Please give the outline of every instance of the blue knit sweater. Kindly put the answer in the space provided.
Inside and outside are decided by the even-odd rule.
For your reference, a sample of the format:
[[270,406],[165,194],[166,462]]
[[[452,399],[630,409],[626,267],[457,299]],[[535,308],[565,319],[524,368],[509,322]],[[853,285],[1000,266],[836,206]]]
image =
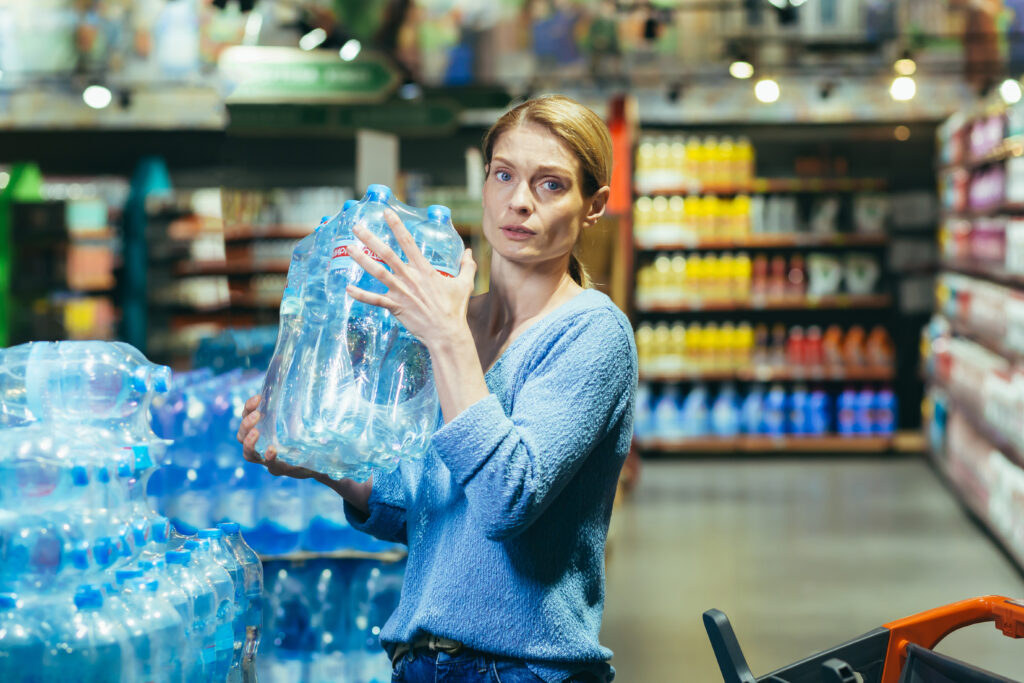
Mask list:
[[600,680],[612,680],[611,651],[598,643],[604,600],[604,549],[617,479],[631,440],[637,361],[631,328],[625,316],[602,293],[587,289],[527,329],[506,350],[485,376],[491,394],[468,408],[433,435],[432,448],[421,463],[404,463],[393,473],[375,474],[368,517],[345,504],[351,525],[380,538],[408,544],[409,554],[399,605],[382,630],[381,639],[387,651],[423,632],[452,638],[485,653],[523,660],[544,681],[560,681],[582,671],[595,672]]

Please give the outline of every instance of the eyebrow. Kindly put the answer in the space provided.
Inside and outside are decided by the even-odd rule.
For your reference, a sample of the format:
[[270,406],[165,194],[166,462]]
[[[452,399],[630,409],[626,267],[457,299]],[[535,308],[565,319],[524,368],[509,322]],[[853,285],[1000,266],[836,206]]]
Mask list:
[[[575,176],[574,172],[564,167],[556,165],[542,165],[537,167],[536,172],[542,174],[554,174],[564,176],[571,178]],[[515,167],[514,163],[503,157],[497,156],[492,158],[491,163],[493,164],[497,163]]]

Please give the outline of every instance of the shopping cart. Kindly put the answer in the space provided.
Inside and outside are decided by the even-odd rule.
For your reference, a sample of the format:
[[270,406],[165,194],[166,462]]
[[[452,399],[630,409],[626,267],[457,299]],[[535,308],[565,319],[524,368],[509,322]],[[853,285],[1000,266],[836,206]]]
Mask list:
[[990,621],[1005,635],[1012,638],[1024,638],[1024,603],[1001,596],[985,596],[954,603],[895,621],[868,632],[848,642],[757,678],[751,673],[729,620],[723,612],[713,609],[704,613],[704,622],[725,683],[1019,683],[935,652],[930,649],[951,632],[973,624]]

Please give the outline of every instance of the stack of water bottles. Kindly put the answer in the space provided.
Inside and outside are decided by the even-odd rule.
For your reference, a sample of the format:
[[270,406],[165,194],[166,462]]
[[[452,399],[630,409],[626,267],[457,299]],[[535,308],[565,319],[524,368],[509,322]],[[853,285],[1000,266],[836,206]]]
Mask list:
[[169,390],[170,370],[148,362],[142,354],[127,344],[102,342],[39,342],[0,350],[0,682],[9,683],[73,681],[168,682],[186,683],[253,680],[255,654],[262,626],[262,567],[254,552],[244,543],[236,523],[202,531],[194,539],[180,536],[147,503],[146,484],[166,444],[152,432],[148,412],[154,396]]
[[420,211],[397,201],[388,187],[372,184],[361,201],[348,203],[338,214],[325,220],[294,249],[280,311],[280,332],[262,391],[259,451],[273,444],[284,462],[322,472],[333,478],[366,479],[374,467],[392,471],[402,459],[422,458],[439,423],[439,405],[427,349],[387,310],[355,301],[346,291],[347,285],[382,294],[387,288],[355,262],[351,255],[358,249],[380,263],[384,262],[355,236],[353,228],[361,225],[408,262],[385,218],[392,210],[410,231],[421,254],[435,271],[450,278],[458,275],[464,244],[451,223],[450,210],[437,204]]
[[379,632],[399,602],[405,561],[316,559],[308,562],[273,561],[267,564],[265,628],[265,647],[261,650],[258,665],[261,683],[387,683],[391,681],[391,664],[379,643]]
[[269,364],[274,350],[278,329],[275,325],[250,328],[231,328],[223,330],[214,336],[201,339],[194,355],[194,367],[203,368],[214,374],[219,374],[236,369],[256,369],[265,370]]
[[239,524],[249,544],[261,555],[276,556],[303,550],[318,552],[344,550],[371,552],[389,550],[394,546],[352,529],[345,518],[343,501],[333,490],[314,481],[272,476],[264,467],[244,461],[236,436],[246,400],[259,392],[264,378],[262,371],[235,369],[217,376],[208,367],[175,375],[170,391],[156,398],[151,408],[153,429],[159,436],[174,442],[168,447],[161,467],[150,481],[148,491],[158,511],[170,518],[176,530],[187,535],[228,520]]

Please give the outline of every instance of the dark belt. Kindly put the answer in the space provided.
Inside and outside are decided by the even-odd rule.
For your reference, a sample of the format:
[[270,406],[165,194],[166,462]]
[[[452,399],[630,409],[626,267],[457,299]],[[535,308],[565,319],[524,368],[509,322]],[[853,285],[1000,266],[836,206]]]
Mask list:
[[464,643],[451,639],[426,633],[418,636],[410,643],[399,643],[395,648],[392,658],[392,666],[396,664],[401,657],[410,652],[425,649],[435,653],[442,652],[451,655],[456,655],[465,649]]

